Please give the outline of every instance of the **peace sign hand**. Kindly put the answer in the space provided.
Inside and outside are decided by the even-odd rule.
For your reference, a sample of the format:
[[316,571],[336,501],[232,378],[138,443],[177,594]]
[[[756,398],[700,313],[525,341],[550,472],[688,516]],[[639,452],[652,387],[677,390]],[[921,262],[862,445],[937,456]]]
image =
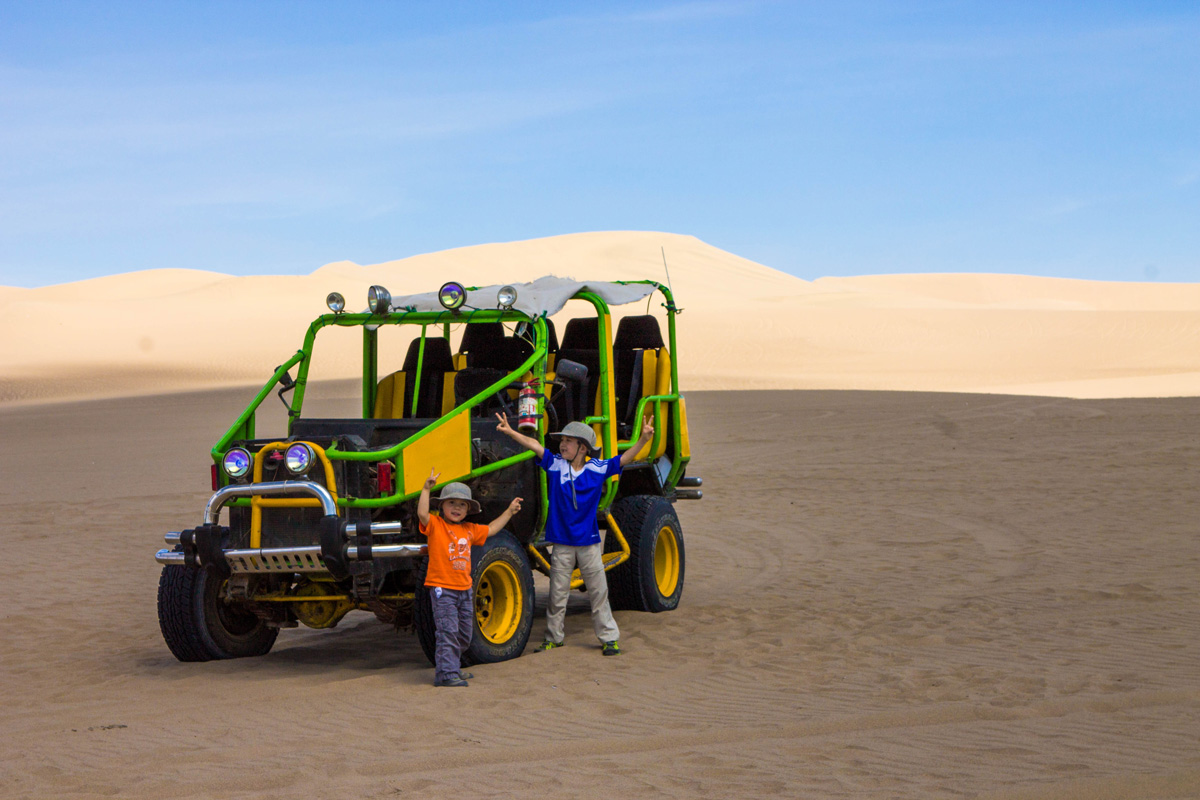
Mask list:
[[437,484],[440,473],[436,473],[432,468],[431,470],[430,477],[426,479],[423,486],[424,490],[429,491]]

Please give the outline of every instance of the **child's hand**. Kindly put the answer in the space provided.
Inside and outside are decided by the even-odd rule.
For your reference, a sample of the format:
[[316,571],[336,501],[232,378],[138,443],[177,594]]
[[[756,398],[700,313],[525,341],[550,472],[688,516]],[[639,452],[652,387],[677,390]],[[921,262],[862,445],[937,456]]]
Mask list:
[[440,473],[436,473],[431,469],[430,477],[426,479],[423,485],[423,489],[426,491],[432,490],[437,483],[437,479],[440,477]]
[[509,434],[512,434],[512,429],[506,417],[498,412],[495,415],[498,421],[497,430],[502,433]]
[[509,515],[516,515],[521,510],[522,504],[522,498],[517,497],[513,499],[508,508]]
[[651,420],[648,417],[644,425],[641,434],[641,438],[647,440],[654,436],[654,427]]

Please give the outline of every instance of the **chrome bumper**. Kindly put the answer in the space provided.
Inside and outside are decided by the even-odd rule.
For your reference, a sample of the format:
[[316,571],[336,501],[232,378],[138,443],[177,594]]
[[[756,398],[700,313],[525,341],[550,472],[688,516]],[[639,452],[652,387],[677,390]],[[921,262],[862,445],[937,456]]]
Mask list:
[[[233,573],[286,573],[330,571],[325,560],[322,545],[300,547],[236,549],[222,551],[223,560]],[[427,554],[427,544],[371,544],[372,536],[399,533],[403,528],[398,522],[370,523],[368,530],[359,532],[360,523],[343,523],[339,556],[344,560],[368,560],[376,558],[417,557]],[[319,500],[325,517],[337,517],[337,505],[332,495],[325,487],[306,481],[284,481],[224,487],[213,494],[205,508],[203,526],[216,526],[222,506],[236,497],[255,495],[275,495],[299,492],[311,494]],[[155,555],[156,562],[165,565],[187,565],[189,554],[174,549],[183,539],[182,532],[168,532],[163,539],[171,548],[159,550]],[[197,564],[204,566],[204,559],[197,554],[193,556]]]

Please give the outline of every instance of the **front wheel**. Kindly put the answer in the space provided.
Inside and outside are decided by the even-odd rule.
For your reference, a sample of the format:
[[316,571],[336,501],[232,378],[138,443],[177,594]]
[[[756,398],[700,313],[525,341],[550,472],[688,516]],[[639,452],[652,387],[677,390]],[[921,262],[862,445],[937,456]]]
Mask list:
[[223,581],[202,568],[169,565],[163,568],[158,593],[158,610],[161,632],[170,650],[180,661],[194,662],[265,655],[271,649],[278,635],[278,629],[269,627],[254,614],[240,605],[228,602],[222,598]]
[[[611,512],[629,545],[631,553],[629,560],[610,571],[608,577],[612,608],[657,612],[676,609],[680,601],[684,584],[685,554],[681,525],[672,505],[663,497],[641,495],[625,497],[614,504]],[[619,549],[611,533],[606,539],[606,551]]]
[[[534,594],[532,571],[523,547],[512,533],[502,531],[488,538],[485,544],[472,548],[472,574],[474,590],[475,622],[471,643],[462,656],[463,664],[493,663],[519,657],[526,647],[532,627]],[[424,569],[420,569],[414,609],[414,626],[423,651],[432,664],[435,660],[436,634],[428,591],[424,584]]]

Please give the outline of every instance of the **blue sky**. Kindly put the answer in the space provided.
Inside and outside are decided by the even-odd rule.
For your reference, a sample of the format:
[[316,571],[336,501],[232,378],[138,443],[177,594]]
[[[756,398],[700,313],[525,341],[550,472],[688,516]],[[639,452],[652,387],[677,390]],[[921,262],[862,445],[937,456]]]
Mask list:
[[1200,281],[1200,8],[1194,3],[899,2],[463,3],[34,3],[0,0],[0,286],[38,286],[142,269],[181,267],[241,274],[303,274],[336,259],[372,263],[458,246],[593,230],[630,229],[681,232],[799,277],[905,272],[998,272],[1118,280]]

